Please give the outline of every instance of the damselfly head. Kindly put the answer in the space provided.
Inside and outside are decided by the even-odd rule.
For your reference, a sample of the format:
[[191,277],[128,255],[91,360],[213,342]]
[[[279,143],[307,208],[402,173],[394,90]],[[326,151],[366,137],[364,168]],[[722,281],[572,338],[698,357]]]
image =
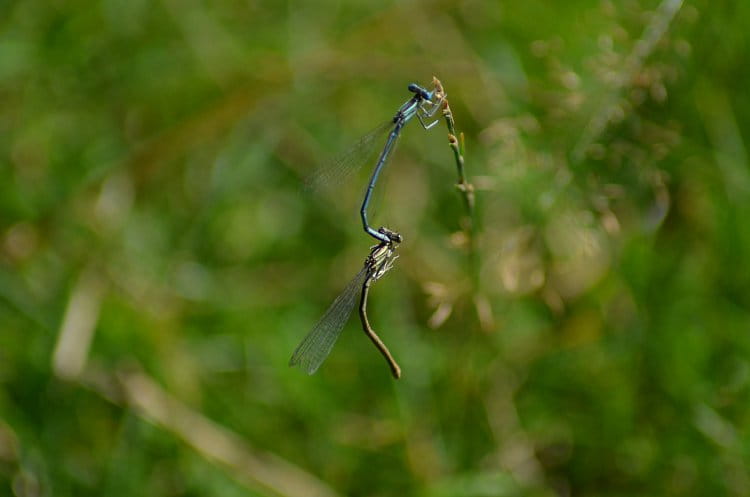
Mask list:
[[403,239],[400,234],[385,227],[380,227],[378,230],[379,233],[386,235],[390,241],[390,242],[401,243]]
[[410,83],[408,87],[409,91],[418,95],[423,99],[428,101],[432,100],[433,92],[429,92],[422,87],[414,83]]

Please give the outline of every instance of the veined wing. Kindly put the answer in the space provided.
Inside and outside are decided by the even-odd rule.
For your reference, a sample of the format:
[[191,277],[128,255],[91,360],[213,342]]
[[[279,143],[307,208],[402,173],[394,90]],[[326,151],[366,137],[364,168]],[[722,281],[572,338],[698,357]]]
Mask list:
[[305,179],[303,190],[311,192],[316,192],[339,185],[347,179],[362,166],[365,161],[372,156],[379,139],[394,125],[391,119],[382,123],[370,131],[343,152],[321,166]]
[[360,291],[368,272],[368,268],[364,267],[350,282],[308,334],[296,348],[289,362],[289,366],[299,366],[310,375],[314,374],[330,353],[334,345],[350,316]]

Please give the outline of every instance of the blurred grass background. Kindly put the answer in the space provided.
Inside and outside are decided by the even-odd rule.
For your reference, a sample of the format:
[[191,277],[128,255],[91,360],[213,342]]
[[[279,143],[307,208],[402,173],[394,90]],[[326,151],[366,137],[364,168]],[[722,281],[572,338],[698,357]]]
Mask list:
[[[387,2],[24,1],[0,3],[0,494],[22,496],[387,495],[445,496],[750,495],[750,267],[750,177],[747,158],[750,3],[669,0],[541,2],[427,1]],[[429,132],[409,125],[391,162],[374,225],[387,224],[406,237],[394,270],[371,290],[370,319],[402,366],[404,377],[396,382],[353,318],[323,368],[312,378],[286,366],[290,353],[360,266],[370,244],[357,221],[362,178],[331,194],[314,197],[299,194],[302,177],[396,110],[412,81],[427,85],[434,74],[442,80],[466,143],[466,168],[477,191],[476,231],[469,237],[444,125]]]

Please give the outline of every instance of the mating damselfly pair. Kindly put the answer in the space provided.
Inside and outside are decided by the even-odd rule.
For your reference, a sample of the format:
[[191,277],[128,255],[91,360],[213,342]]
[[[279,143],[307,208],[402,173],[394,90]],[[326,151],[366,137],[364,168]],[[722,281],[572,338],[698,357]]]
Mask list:
[[322,317],[295,350],[289,362],[290,366],[299,366],[309,374],[313,374],[327,357],[349,318],[360,293],[360,313],[363,329],[386,359],[395,378],[400,378],[400,369],[385,345],[370,326],[367,318],[366,309],[369,287],[389,270],[398,256],[396,251],[403,238],[399,233],[384,227],[375,230],[368,224],[367,209],[380,173],[390,156],[405,125],[415,117],[426,130],[432,128],[438,121],[427,122],[437,113],[446,97],[439,82],[436,78],[432,92],[416,84],[410,84],[407,89],[414,94],[410,99],[400,106],[393,118],[372,130],[308,181],[308,188],[316,189],[330,181],[332,175],[342,175],[359,167],[368,157],[378,138],[390,131],[368,182],[360,210],[361,221],[365,232],[377,240],[378,244],[372,247],[363,267],[334,301]]

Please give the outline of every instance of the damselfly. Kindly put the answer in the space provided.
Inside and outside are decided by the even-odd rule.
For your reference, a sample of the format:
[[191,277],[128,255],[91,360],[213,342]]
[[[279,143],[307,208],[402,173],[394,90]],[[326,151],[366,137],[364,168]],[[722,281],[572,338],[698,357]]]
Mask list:
[[382,242],[389,242],[388,236],[379,230],[373,229],[368,222],[367,210],[371,197],[379,176],[392,151],[399,136],[405,125],[416,116],[425,129],[431,129],[438,121],[426,123],[441,107],[445,95],[435,90],[429,91],[413,82],[407,89],[415,95],[402,105],[393,118],[378,126],[365,135],[352,146],[326,166],[322,168],[306,182],[306,188],[314,190],[331,183],[337,178],[343,178],[361,166],[363,162],[367,160],[378,138],[388,130],[390,131],[384,147],[377,160],[366,189],[360,212],[363,228],[369,235]]
[[334,345],[350,316],[358,296],[360,293],[360,315],[364,330],[388,362],[394,377],[399,378],[400,369],[385,345],[370,326],[365,312],[370,284],[379,279],[392,268],[393,264],[398,257],[396,251],[402,239],[399,234],[381,227],[378,232],[386,239],[373,247],[365,260],[363,267],[334,301],[323,316],[296,348],[289,362],[289,366],[299,366],[309,374],[314,374],[330,353]]

